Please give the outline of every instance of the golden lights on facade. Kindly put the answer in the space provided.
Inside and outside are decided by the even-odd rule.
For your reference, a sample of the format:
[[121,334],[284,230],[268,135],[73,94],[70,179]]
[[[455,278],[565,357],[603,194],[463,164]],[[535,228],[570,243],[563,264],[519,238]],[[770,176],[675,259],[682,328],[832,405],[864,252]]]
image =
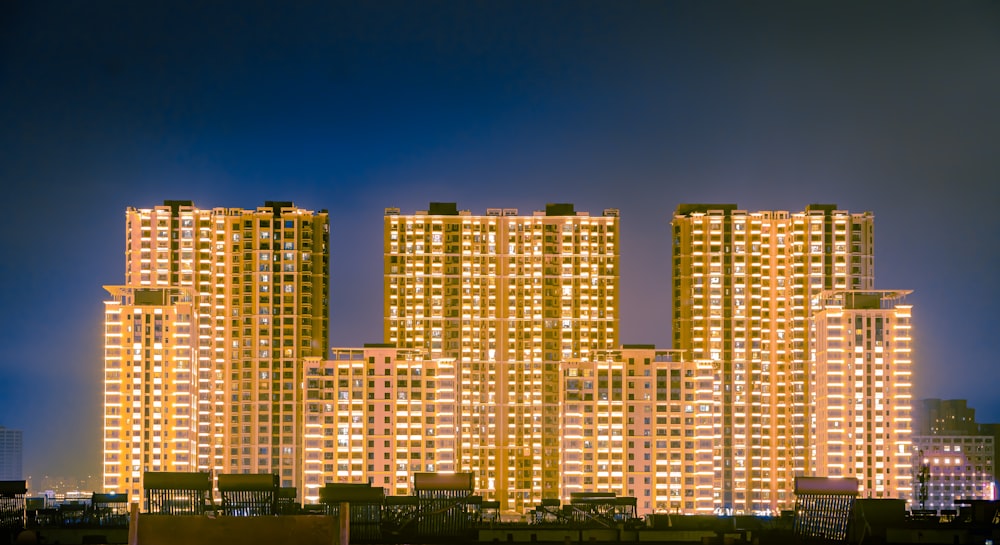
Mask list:
[[477,486],[486,498],[500,501],[502,510],[524,511],[547,497],[560,497],[560,437],[559,362],[592,359],[597,352],[617,347],[619,337],[618,320],[619,247],[617,210],[606,210],[600,218],[576,211],[568,204],[548,205],[545,210],[522,216],[514,209],[488,209],[484,216],[458,210],[454,203],[432,203],[428,210],[402,216],[397,209],[387,209],[384,220],[384,278],[385,342],[401,348],[427,351],[430,358],[454,359],[461,387],[456,397],[459,435],[455,442],[456,470],[475,473]]
[[913,474],[911,429],[912,415],[911,305],[905,304],[905,297],[910,291],[873,291],[838,290],[820,293],[814,302],[813,337],[814,384],[811,393],[814,410],[811,420],[816,473],[858,478],[862,497],[911,499]]
[[801,212],[771,211],[748,212],[730,204],[686,204],[678,206],[673,219],[673,347],[686,351],[694,361],[707,360],[715,366],[714,383],[718,405],[713,415],[714,505],[724,512],[772,512],[793,507],[794,476],[813,474],[824,469],[813,462],[810,448],[811,389],[810,328],[815,297],[826,289],[865,290],[873,287],[873,216],[869,213],[850,213],[829,205],[811,205]]
[[192,340],[193,297],[190,290],[175,288],[140,288],[124,286],[108,286],[112,300],[105,303],[104,487],[110,490],[127,491],[134,500],[139,498],[142,471],[193,471],[196,465],[197,444],[194,419],[196,371],[192,366],[194,347]]
[[[197,209],[190,201],[167,201],[160,207],[126,210],[126,285],[109,289],[114,299],[106,304],[105,490],[128,492],[135,500],[141,495],[141,471],[167,469],[222,472],[272,472],[280,475],[283,486],[293,486],[302,472],[298,440],[301,435],[301,362],[304,357],[323,357],[328,343],[328,219],[325,211],[314,213],[285,202],[269,202],[253,211],[239,208]],[[167,452],[166,439],[184,442],[184,453]],[[137,322],[139,316],[151,318],[151,326]],[[152,293],[166,294],[158,300],[147,295]]]
[[418,351],[399,349],[386,345],[373,345],[362,348],[333,348],[330,360],[310,358],[305,361],[305,471],[300,485],[307,503],[318,502],[318,489],[327,482],[367,482],[386,489],[392,496],[410,493],[412,474],[420,472],[456,472],[456,369],[454,361],[446,358],[431,360]]
[[442,202],[408,216],[387,208],[384,218],[384,344],[335,349],[327,356],[327,216],[276,202],[260,208],[199,210],[187,202],[169,201],[159,208],[127,211],[126,286],[112,287],[105,311],[105,489],[140,494],[142,470],[275,473],[306,502],[313,503],[326,482],[370,482],[395,496],[409,493],[414,472],[472,472],[478,492],[507,511],[526,512],[546,498],[568,499],[573,492],[606,491],[636,497],[639,513],[775,512],[792,506],[795,475],[856,475],[872,497],[910,497],[910,307],[901,303],[902,292],[873,292],[873,217],[814,204],[802,212],[745,212],[732,205],[680,205],[672,220],[674,351],[619,343],[619,222],[617,209],[596,217],[561,204],[524,216],[514,209],[489,209],[479,216]]

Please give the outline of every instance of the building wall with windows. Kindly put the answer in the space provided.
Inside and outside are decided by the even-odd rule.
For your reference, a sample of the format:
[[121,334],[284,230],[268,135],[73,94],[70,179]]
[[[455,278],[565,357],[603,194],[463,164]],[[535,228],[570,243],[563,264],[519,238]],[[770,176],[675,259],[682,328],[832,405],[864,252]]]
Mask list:
[[502,510],[523,511],[560,492],[559,362],[592,359],[598,351],[616,348],[619,340],[619,239],[617,210],[606,210],[601,217],[577,211],[570,204],[555,204],[529,215],[520,215],[516,209],[488,209],[485,216],[459,210],[454,203],[431,203],[428,210],[402,216],[397,209],[387,209],[384,220],[384,341],[400,348],[426,351],[431,359],[455,359],[462,388],[457,401],[458,425],[467,432],[456,443],[456,468],[472,472],[486,499],[500,501]]
[[[994,479],[995,473],[995,452],[994,437],[986,435],[943,435],[919,435],[913,437],[913,491],[911,504],[913,508],[934,510],[949,509],[959,509],[955,500],[964,499],[997,500],[997,492]],[[927,494],[925,502],[921,502],[921,468],[924,469],[923,485]]]
[[105,302],[104,439],[103,485],[105,489],[127,493],[133,501],[140,501],[142,494],[142,475],[144,471],[195,471],[198,445],[195,420],[197,388],[197,371],[193,363],[196,350],[194,296],[190,289],[107,286],[113,300]]
[[955,399],[945,400],[933,398],[917,400],[914,407],[913,434],[922,436],[937,435],[975,435],[980,434],[980,426],[976,421],[974,408],[968,406],[966,399]]
[[687,362],[680,351],[658,350],[651,346],[627,345],[618,350],[600,352],[591,361],[570,361],[561,363],[560,401],[562,433],[560,450],[561,498],[567,501],[574,492],[609,491],[636,498],[638,513],[662,512],[713,513],[713,413],[718,404],[713,389],[715,370],[710,361]]
[[385,345],[371,345],[363,348],[333,348],[330,359],[308,358],[305,364],[305,432],[302,446],[305,468],[300,486],[306,502],[318,502],[318,488],[329,482],[370,483],[392,495],[412,494],[412,475],[418,472],[456,472],[456,372],[454,359],[431,360],[419,351],[399,349]]
[[912,328],[912,307],[904,301],[910,291],[871,291],[835,290],[820,294],[813,305],[815,312],[811,327],[814,368],[812,376],[811,403],[814,408],[812,453],[816,462],[813,475],[857,477],[862,497],[910,499],[912,492]]
[[[189,201],[165,201],[162,206],[126,209],[126,260],[124,289],[157,288],[187,290],[191,295],[191,311],[192,427],[196,444],[191,470],[233,473],[277,473],[283,486],[294,486],[302,471],[298,440],[302,432],[301,389],[303,357],[324,357],[328,346],[328,214],[296,208],[291,202],[268,202],[256,209],[228,208],[199,209]],[[109,309],[109,325],[117,318]],[[105,450],[106,459],[115,449]]]
[[[610,491],[637,498],[638,512],[771,513],[794,506],[794,477],[825,470],[860,476],[864,495],[894,497],[906,493],[909,446],[909,305],[857,306],[854,295],[873,291],[873,217],[815,204],[800,212],[739,210],[735,205],[680,205],[672,218],[672,321],[675,351],[619,343],[619,218],[614,208],[594,217],[567,204],[551,204],[529,215],[498,207],[478,216],[445,202],[408,215],[386,208],[384,219],[384,344],[335,349],[328,355],[328,216],[272,201],[255,210],[233,208],[197,209],[190,201],[167,201],[161,206],[126,211],[126,281],[106,304],[105,489],[141,493],[134,480],[143,469],[276,474],[310,503],[326,482],[370,482],[396,495],[410,492],[414,471],[472,472],[477,491],[506,511],[528,512],[544,498],[568,499],[573,492]],[[141,327],[135,316],[163,321],[163,329]]]
[[[603,491],[636,498],[639,513],[660,512],[710,513],[714,510],[713,493],[712,420],[717,401],[713,386],[716,370],[710,362],[686,362],[679,352],[634,344],[617,350],[595,352],[592,359],[559,362],[559,381],[554,387],[559,393],[559,456],[552,466],[559,476],[558,490],[551,497],[568,501],[573,492]],[[483,429],[495,411],[480,403],[463,407],[463,399],[476,399],[485,386],[469,379],[465,368],[479,367],[479,362],[459,362],[450,358],[430,359],[424,352],[385,345],[333,349],[329,361],[311,357],[305,360],[305,434],[300,448],[305,457],[301,485],[306,502],[318,502],[318,488],[329,482],[369,482],[392,495],[412,494],[412,474],[423,471],[477,471],[477,493],[486,493],[497,484],[492,459],[459,459],[459,448],[482,441]]]
[[773,512],[794,507],[794,476],[811,473],[809,442],[809,324],[814,296],[829,289],[871,289],[873,284],[873,216],[869,213],[851,213],[830,205],[811,205],[801,212],[773,211],[748,212],[732,204],[681,204],[675,212],[672,220],[673,274],[673,347],[685,351],[693,361],[707,360],[718,366],[718,408],[713,423],[713,437],[722,438],[713,445],[715,504],[722,511]]

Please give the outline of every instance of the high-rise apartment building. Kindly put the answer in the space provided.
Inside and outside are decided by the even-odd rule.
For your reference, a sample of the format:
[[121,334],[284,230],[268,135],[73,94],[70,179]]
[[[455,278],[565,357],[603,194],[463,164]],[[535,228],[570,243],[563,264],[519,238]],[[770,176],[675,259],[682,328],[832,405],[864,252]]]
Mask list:
[[[105,435],[105,489],[127,489],[136,497],[135,472],[153,468],[157,444],[152,433],[146,438],[146,411],[150,412],[152,432],[158,427],[172,438],[177,413],[156,411],[154,395],[157,377],[161,379],[163,404],[178,392],[166,389],[181,377],[176,365],[181,357],[190,358],[191,391],[190,424],[194,451],[187,461],[195,471],[279,473],[282,485],[293,486],[302,472],[302,457],[296,442],[303,425],[300,398],[304,357],[324,357],[328,341],[328,215],[295,207],[291,202],[269,202],[255,210],[236,208],[199,209],[189,201],[167,201],[160,207],[126,210],[126,270],[124,286],[109,288],[114,298],[106,306],[106,422],[131,422],[131,429],[121,429],[117,442]],[[175,322],[169,332],[166,317],[161,338],[154,328],[137,330],[136,314],[154,317],[157,311]],[[179,328],[189,329],[189,353],[167,363]],[[152,304],[146,296],[160,289],[162,304]],[[143,397],[136,406],[134,384],[141,384]],[[132,455],[143,456],[138,470]]]
[[912,488],[912,438],[911,434],[912,378],[911,306],[904,301],[910,291],[871,291],[835,290],[821,293],[813,304],[812,335],[812,362],[810,397],[812,436],[811,450],[815,461],[814,473],[824,476],[856,477],[859,482],[859,494],[864,497],[910,499]]
[[0,425],[0,480],[23,480],[22,458],[23,450],[23,434],[21,430],[6,428]]
[[801,212],[771,211],[747,212],[732,204],[682,204],[673,216],[673,345],[695,361],[709,360],[714,365],[719,404],[713,420],[715,504],[722,511],[762,512],[793,508],[794,476],[809,474],[809,324],[815,299],[822,291],[837,289],[870,290],[873,286],[873,216],[869,213],[849,213],[831,205],[811,205]]
[[192,334],[196,317],[193,291],[185,288],[164,288],[108,286],[113,299],[105,304],[104,487],[109,490],[127,492],[134,498],[139,498],[142,471],[192,471],[196,470],[198,449],[196,424],[197,370],[193,365],[197,349],[197,336]]
[[507,511],[526,512],[546,498],[568,499],[573,492],[611,491],[636,498],[638,512],[760,513],[792,508],[794,479],[798,475],[855,475],[867,497],[910,497],[912,486],[910,422],[910,309],[899,291],[873,291],[872,216],[814,204],[802,212],[746,212],[733,205],[680,205],[673,218],[673,350],[619,343],[619,223],[617,209],[596,217],[559,203],[528,215],[497,207],[480,216],[443,202],[408,216],[387,208],[384,217],[384,344],[327,350],[328,216],[275,201],[255,210],[234,208],[198,209],[187,201],[166,201],[162,207],[127,210],[126,283],[107,288],[113,297],[105,303],[105,488],[140,496],[142,471],[212,471],[216,473],[273,473],[312,503],[326,482],[369,482],[395,496],[410,492],[414,472],[473,472],[477,492]]
[[600,218],[578,211],[570,204],[555,204],[529,215],[519,215],[516,209],[488,209],[485,216],[459,210],[454,203],[431,203],[428,210],[402,216],[397,209],[386,209],[384,221],[384,341],[396,347],[424,351],[430,359],[448,358],[455,361],[460,385],[455,416],[461,431],[455,443],[456,471],[474,472],[477,486],[487,499],[499,500],[503,510],[520,510],[560,493],[560,409],[559,398],[560,362],[592,359],[597,352],[618,347],[619,238],[617,210],[606,210]]

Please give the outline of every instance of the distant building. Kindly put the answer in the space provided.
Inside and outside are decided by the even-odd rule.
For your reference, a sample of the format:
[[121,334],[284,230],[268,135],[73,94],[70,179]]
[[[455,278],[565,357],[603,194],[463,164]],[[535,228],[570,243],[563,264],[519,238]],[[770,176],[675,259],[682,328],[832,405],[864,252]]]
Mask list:
[[913,426],[913,434],[918,435],[974,435],[979,433],[979,427],[975,419],[975,409],[967,406],[967,401],[963,399],[956,399],[946,400],[929,398],[920,400],[914,405]]
[[978,424],[975,419],[975,409],[967,406],[967,401],[963,399],[944,400],[931,398],[919,400],[915,403],[913,447],[913,507],[937,510],[944,509],[956,509],[956,499],[997,499],[996,474],[996,424]]
[[[995,448],[994,437],[987,435],[914,435],[914,488],[912,508],[937,510],[944,509],[957,509],[956,499],[998,499],[995,483]],[[921,501],[922,487],[926,495],[926,501]]]
[[21,430],[10,429],[0,426],[0,480],[23,480],[22,458],[23,450],[23,434]]

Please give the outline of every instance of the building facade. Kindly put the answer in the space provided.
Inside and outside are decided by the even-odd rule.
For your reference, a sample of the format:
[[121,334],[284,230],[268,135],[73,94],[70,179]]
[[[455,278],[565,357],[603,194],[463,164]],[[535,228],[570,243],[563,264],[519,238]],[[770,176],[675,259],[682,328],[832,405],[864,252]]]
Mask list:
[[673,512],[709,514],[714,512],[713,445],[719,438],[714,435],[713,416],[719,400],[713,388],[716,370],[710,361],[690,362],[677,350],[657,350],[653,345],[624,345],[621,349],[601,352],[588,361],[568,361],[561,364],[560,398],[562,435],[560,445],[561,499],[579,492],[609,491],[621,496],[635,497],[638,513]]
[[193,293],[190,289],[108,286],[112,300],[105,303],[104,486],[108,490],[127,492],[134,498],[140,498],[142,471],[195,471],[197,467],[197,369],[193,365],[198,344],[193,331],[196,318]]
[[456,412],[457,372],[454,360],[443,358],[432,360],[424,352],[374,344],[359,348],[333,348],[330,359],[308,358],[305,363],[305,432],[302,445],[305,468],[299,485],[305,502],[316,503],[319,497],[318,488],[328,482],[367,483],[383,488],[391,495],[404,495],[412,493],[412,474],[420,472],[456,472],[456,442],[459,426]]
[[773,512],[794,507],[794,476],[811,474],[809,443],[809,322],[814,298],[825,289],[871,289],[873,285],[873,216],[869,213],[851,213],[830,205],[811,205],[801,212],[771,211],[747,212],[732,204],[682,204],[675,211],[672,222],[673,270],[673,345],[695,361],[708,360],[718,367],[719,406],[713,421],[713,436],[721,439],[713,445],[715,505],[722,512]]
[[913,413],[913,433],[920,436],[941,435],[975,435],[980,433],[980,426],[976,421],[974,408],[968,407],[967,400],[961,399],[944,400],[932,398],[918,400],[915,405]]
[[913,436],[913,485],[912,504],[914,508],[933,510],[953,510],[958,508],[957,499],[997,500],[995,457],[998,425],[976,423],[975,410],[963,399],[922,399],[915,402]]
[[[718,438],[711,436],[713,411],[718,401],[713,388],[715,370],[710,362],[687,362],[679,352],[640,344],[594,353],[591,359],[560,362],[556,388],[559,398],[558,486],[552,497],[568,500],[572,493],[602,491],[636,498],[638,513],[662,512],[713,513],[712,445]],[[354,348],[333,348],[330,359],[308,358],[305,363],[305,432],[300,445],[306,464],[299,484],[305,502],[318,502],[319,488],[328,482],[370,483],[393,495],[411,495],[413,474],[422,471],[451,472],[483,467],[489,483],[492,460],[460,459],[462,445],[475,443],[484,430],[474,410],[462,410],[460,400],[483,388],[462,367],[476,367],[479,362],[463,362],[450,358],[432,359],[424,352],[383,344]]]
[[7,428],[0,426],[0,480],[24,480],[22,465],[23,447],[23,432],[19,430]]
[[994,437],[990,435],[956,435],[940,434],[915,436],[913,447],[914,482],[911,507],[919,509],[940,511],[958,509],[957,500],[965,499],[984,500],[997,500],[995,480],[995,448]]
[[813,366],[810,393],[812,440],[810,447],[815,461],[814,475],[854,477],[859,480],[859,493],[862,497],[910,499],[912,494],[912,342],[911,331],[912,307],[904,301],[910,291],[877,291],[836,290],[821,293],[813,304],[814,315],[811,322]]
[[384,342],[400,348],[425,351],[431,359],[452,358],[460,371],[459,381],[470,386],[461,390],[456,409],[464,433],[456,442],[456,470],[475,473],[477,487],[487,499],[499,501],[503,510],[521,511],[560,493],[559,363],[593,358],[598,351],[617,348],[619,340],[619,239],[617,210],[606,210],[598,217],[575,211],[571,204],[553,204],[530,215],[519,215],[516,209],[488,209],[485,216],[459,210],[454,203],[432,203],[427,210],[404,216],[396,209],[387,209],[384,220]]
[[188,201],[166,201],[162,206],[126,212],[126,276],[105,304],[105,383],[104,488],[141,498],[143,471],[210,471],[216,473],[273,473],[311,504],[327,482],[369,482],[394,496],[411,492],[414,472],[472,472],[477,492],[507,512],[525,513],[545,499],[598,491],[636,497],[638,513],[773,513],[794,506],[794,479],[802,474],[858,476],[866,497],[911,497],[913,472],[910,426],[910,307],[901,301],[906,292],[873,291],[873,217],[816,204],[797,214],[781,211],[746,212],[733,205],[681,205],[672,218],[674,350],[619,344],[619,217],[614,208],[594,217],[567,204],[551,204],[529,215],[498,207],[478,216],[445,202],[408,215],[386,208],[384,219],[384,343],[328,352],[328,216],[276,201],[254,210],[234,208],[197,209]]
[[[328,343],[328,214],[324,211],[314,212],[295,207],[291,202],[269,202],[254,210],[238,208],[199,209],[189,201],[166,201],[163,205],[145,209],[129,208],[126,212],[125,284],[111,289],[114,298],[106,304],[106,392],[105,421],[131,421],[132,430],[120,430],[119,440],[105,436],[105,489],[141,493],[134,481],[136,472],[156,467],[151,456],[146,463],[145,429],[134,411],[164,415],[164,432],[178,420],[152,410],[155,406],[136,404],[132,387],[139,380],[145,397],[147,345],[150,357],[166,349],[176,330],[158,340],[155,330],[133,330],[137,308],[144,317],[159,308],[163,317],[175,311],[189,316],[190,323],[180,319],[174,328],[189,328],[191,389],[190,423],[194,449],[187,462],[192,471],[277,473],[283,485],[293,486],[302,473],[302,458],[296,443],[303,426],[300,395],[304,357],[324,357]],[[156,289],[176,290],[191,299],[161,305],[135,304],[135,297]],[[180,379],[168,365],[162,365],[164,386]],[[137,471],[133,456],[137,449],[143,460]],[[125,383],[117,385],[114,373],[125,373]]]

